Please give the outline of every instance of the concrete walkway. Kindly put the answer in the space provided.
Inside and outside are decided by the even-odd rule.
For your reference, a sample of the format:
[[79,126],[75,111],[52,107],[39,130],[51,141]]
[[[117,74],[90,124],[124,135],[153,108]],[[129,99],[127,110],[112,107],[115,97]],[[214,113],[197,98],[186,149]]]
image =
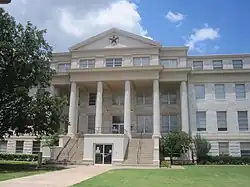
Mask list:
[[114,168],[107,166],[84,166],[80,165],[78,166],[74,166],[74,168],[71,168],[63,170],[51,172],[49,172],[42,174],[34,175],[26,177],[18,178],[0,182],[0,187],[67,187],[72,186],[72,185],[88,179],[105,172],[110,170]]

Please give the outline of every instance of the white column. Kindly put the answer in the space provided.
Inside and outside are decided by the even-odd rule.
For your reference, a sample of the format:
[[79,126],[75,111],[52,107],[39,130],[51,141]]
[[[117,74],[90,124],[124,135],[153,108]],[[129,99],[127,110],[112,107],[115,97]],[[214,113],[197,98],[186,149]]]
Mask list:
[[153,83],[153,137],[160,137],[160,104],[159,87],[159,80],[154,80]]
[[103,86],[103,82],[99,81],[98,83],[97,81],[97,92],[96,105],[96,109],[95,124],[96,131],[94,132],[99,133],[101,133],[102,121],[102,108]]
[[70,101],[69,110],[69,121],[70,125],[68,127],[68,135],[74,135],[76,132],[77,127],[76,126],[76,104],[77,90],[76,83],[74,82],[72,82],[71,85]]
[[188,108],[188,104],[187,89],[187,85],[186,81],[182,81],[181,83],[180,90],[181,108],[181,119],[182,131],[187,132],[185,133],[189,133],[189,125]]
[[125,81],[125,86],[124,103],[124,128],[126,131],[129,138],[131,138],[131,85],[130,81]]

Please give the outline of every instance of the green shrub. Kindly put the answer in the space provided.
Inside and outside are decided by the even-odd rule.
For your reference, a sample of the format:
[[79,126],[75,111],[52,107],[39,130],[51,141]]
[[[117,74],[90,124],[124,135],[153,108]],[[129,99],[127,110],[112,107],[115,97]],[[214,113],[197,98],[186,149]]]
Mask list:
[[240,157],[224,156],[205,156],[207,157],[202,157],[202,159],[197,163],[203,165],[205,164],[208,165],[243,165],[250,164],[250,157]]
[[12,154],[4,153],[0,153],[0,160],[5,160],[20,161],[37,161],[38,156],[33,154]]
[[169,167],[169,161],[162,161],[161,163],[161,167]]

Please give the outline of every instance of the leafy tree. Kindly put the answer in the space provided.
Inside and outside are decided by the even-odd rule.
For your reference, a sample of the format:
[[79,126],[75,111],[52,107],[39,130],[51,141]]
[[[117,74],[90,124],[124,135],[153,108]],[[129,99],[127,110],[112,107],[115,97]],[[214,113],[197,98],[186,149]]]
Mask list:
[[178,157],[182,154],[187,152],[190,148],[191,147],[192,139],[187,133],[181,131],[178,131],[174,132],[170,132],[165,136],[163,136],[160,140],[160,150],[161,154],[165,157],[168,156],[170,157],[171,165],[173,161],[173,157]]
[[11,134],[14,130],[15,134],[22,133],[31,132],[35,134],[49,134],[57,130],[56,124],[59,124],[58,118],[61,114],[57,106],[54,110],[55,105],[62,107],[64,101],[56,98],[50,97],[47,92],[43,95],[31,96],[29,94],[30,89],[36,87],[44,88],[48,86],[54,72],[50,67],[50,63],[52,60],[52,47],[48,44],[44,38],[45,30],[39,30],[29,22],[24,26],[15,22],[14,18],[5,12],[3,8],[0,8],[0,137],[3,137],[7,133]]
[[206,139],[201,137],[200,134],[198,134],[194,137],[193,141],[196,154],[198,164],[203,158],[207,157],[207,155],[209,152],[211,148],[211,145]]

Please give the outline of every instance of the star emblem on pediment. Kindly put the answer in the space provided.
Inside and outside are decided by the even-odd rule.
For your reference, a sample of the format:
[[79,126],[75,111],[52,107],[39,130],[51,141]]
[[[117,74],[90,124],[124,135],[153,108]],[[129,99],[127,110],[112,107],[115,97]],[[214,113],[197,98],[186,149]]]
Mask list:
[[109,37],[110,44],[113,45],[113,46],[118,44],[119,37],[115,35],[111,35],[113,36]]

